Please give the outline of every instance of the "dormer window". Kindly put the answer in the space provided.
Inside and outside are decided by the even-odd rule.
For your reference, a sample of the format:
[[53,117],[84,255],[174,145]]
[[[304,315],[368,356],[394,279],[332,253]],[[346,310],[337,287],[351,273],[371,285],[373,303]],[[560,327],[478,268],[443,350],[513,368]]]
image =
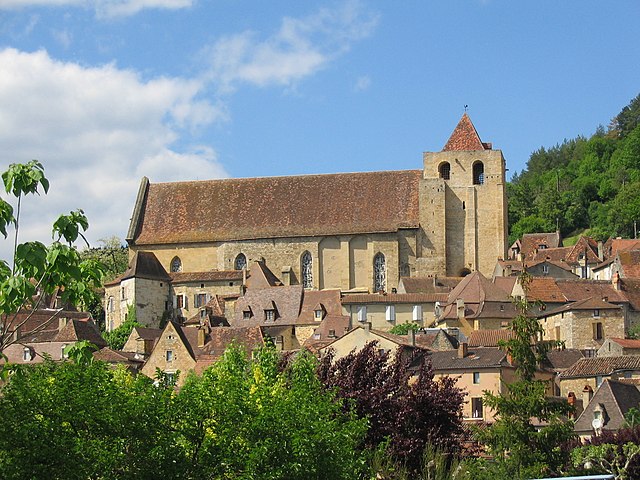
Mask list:
[[322,320],[323,313],[322,309],[318,309],[314,311],[314,315],[315,319],[319,321]]
[[593,313],[593,317],[600,317],[600,310],[598,309],[594,309]]
[[335,330],[329,330],[328,337],[329,338],[336,338],[336,335]]
[[248,320],[252,318],[253,315],[251,309],[247,309],[243,311],[243,318],[244,320]]
[[28,347],[24,347],[23,352],[23,361],[30,361],[32,360],[32,356],[31,349]]
[[326,309],[322,303],[318,303],[314,309],[314,319],[317,321],[321,321],[324,317],[326,313]]
[[269,309],[265,310],[265,321],[268,322],[274,322],[276,318],[276,310],[274,309]]

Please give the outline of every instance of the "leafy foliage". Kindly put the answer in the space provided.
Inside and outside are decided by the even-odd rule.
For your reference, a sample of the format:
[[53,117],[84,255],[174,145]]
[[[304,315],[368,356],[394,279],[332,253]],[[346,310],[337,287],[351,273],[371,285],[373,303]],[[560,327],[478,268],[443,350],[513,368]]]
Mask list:
[[[66,215],[61,215],[54,224],[52,231],[53,241],[48,247],[36,240],[18,244],[19,220],[22,198],[26,195],[39,193],[39,187],[48,192],[49,183],[44,174],[44,168],[38,161],[34,160],[25,164],[12,164],[2,175],[6,192],[16,197],[17,206],[16,211],[6,200],[0,199],[0,231],[6,238],[8,234],[7,226],[15,226],[13,264],[11,269],[6,261],[0,260],[0,314],[4,315],[2,328],[0,332],[0,352],[8,345],[16,340],[16,334],[29,319],[30,313],[26,318],[17,316],[19,312],[32,312],[39,308],[44,296],[59,295],[63,304],[86,305],[96,300],[95,290],[101,285],[102,275],[102,267],[100,263],[90,259],[83,260],[73,244],[88,227],[88,221],[81,209]],[[39,328],[45,328],[47,324],[42,324]]]
[[389,333],[397,335],[407,335],[411,331],[417,331],[422,327],[416,323],[405,322],[405,323],[395,325],[389,332]]
[[[525,296],[523,300],[516,302],[520,314],[512,321],[513,338],[500,342],[500,346],[507,351],[516,367],[517,381],[504,385],[507,393],[499,394],[485,392],[484,399],[486,404],[494,410],[496,419],[494,423],[484,428],[477,429],[475,436],[488,450],[494,458],[493,463],[481,460],[476,461],[474,478],[528,478],[548,475],[558,471],[567,463],[566,451],[561,447],[573,437],[572,424],[564,419],[572,410],[568,403],[546,398],[547,382],[536,378],[536,373],[539,364],[545,357],[548,350],[556,342],[545,342],[541,341],[544,330],[536,318],[527,316],[530,306]],[[526,293],[530,279],[526,271],[519,279]],[[533,417],[544,423],[537,429],[532,423]]]
[[394,460],[406,466],[411,472],[419,471],[424,448],[429,444],[449,452],[457,451],[462,433],[462,423],[461,408],[463,397],[461,390],[455,386],[455,380],[449,377],[436,381],[429,360],[423,361],[413,377],[407,366],[407,362],[399,353],[392,362],[389,352],[380,352],[376,342],[371,342],[363,348],[337,360],[330,352],[323,359],[318,371],[320,378],[327,388],[336,389],[340,397],[346,399],[360,417],[367,417],[370,426],[364,444],[372,450],[387,443],[387,450]]
[[102,336],[105,340],[110,348],[114,350],[122,350],[134,327],[143,326],[137,322],[135,306],[129,304],[127,316],[127,320],[110,332],[104,332]]
[[507,186],[509,201],[509,222],[510,240],[514,241],[525,233],[560,230],[564,236],[577,232],[588,230],[591,235],[601,240],[611,236],[631,236],[635,235],[634,222],[640,220],[640,205],[636,194],[640,180],[640,94],[614,118],[607,133],[601,127],[589,138],[579,137],[562,143],[550,148],[541,148],[530,155],[526,170],[514,176]]

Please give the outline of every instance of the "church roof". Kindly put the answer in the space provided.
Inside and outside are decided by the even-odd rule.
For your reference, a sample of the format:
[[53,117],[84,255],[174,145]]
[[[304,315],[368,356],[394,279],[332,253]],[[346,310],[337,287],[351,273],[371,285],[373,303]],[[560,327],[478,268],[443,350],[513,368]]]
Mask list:
[[416,228],[419,223],[419,182],[422,176],[422,170],[392,171],[233,179],[160,183],[150,183],[145,176],[142,181],[127,240],[137,245],[181,243],[327,235],[393,232],[403,228]]
[[489,145],[482,142],[474,126],[466,112],[465,112],[443,149],[443,151],[469,151],[490,149]]

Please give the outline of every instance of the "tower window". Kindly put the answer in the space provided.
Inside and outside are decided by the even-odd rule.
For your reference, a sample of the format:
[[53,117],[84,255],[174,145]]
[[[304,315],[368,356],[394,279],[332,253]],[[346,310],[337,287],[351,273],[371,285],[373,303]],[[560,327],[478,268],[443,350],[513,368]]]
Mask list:
[[311,252],[305,251],[301,257],[301,273],[303,288],[313,288],[313,275],[312,266],[313,262]]
[[173,272],[181,272],[182,270],[182,264],[181,259],[177,256],[172,259],[170,266],[170,271]]
[[439,177],[445,180],[449,180],[450,179],[451,167],[449,163],[447,162],[443,162],[439,167]]
[[234,269],[237,270],[242,270],[246,269],[247,265],[247,261],[246,256],[242,253],[241,253],[236,256],[234,263]]
[[484,166],[482,162],[476,162],[473,166],[473,184],[476,185],[480,185],[484,184],[484,178],[485,180],[484,171]]
[[384,255],[380,252],[375,255],[374,260],[374,292],[386,291],[386,260]]

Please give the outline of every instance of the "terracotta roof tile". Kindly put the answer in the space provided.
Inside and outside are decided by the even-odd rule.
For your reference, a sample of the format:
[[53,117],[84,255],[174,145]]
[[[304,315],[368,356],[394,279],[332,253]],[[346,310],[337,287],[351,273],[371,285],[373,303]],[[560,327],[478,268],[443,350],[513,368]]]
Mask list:
[[573,365],[580,359],[584,358],[584,356],[580,350],[576,349],[553,349],[547,353],[547,363],[550,368],[556,371],[564,370],[571,367]]
[[561,247],[561,240],[559,232],[554,232],[550,233],[540,233],[524,234],[520,242],[520,251],[522,258],[527,259],[531,258],[539,248],[541,245],[545,247],[542,251],[546,250]]
[[434,276],[432,277],[401,277],[400,281],[402,284],[405,293],[449,293],[462,279],[462,277],[444,277]]
[[609,375],[617,370],[629,370],[640,371],[640,355],[625,355],[623,356],[600,357],[590,358],[584,358],[579,360],[572,366],[560,374],[559,377],[564,378],[569,378],[592,377],[602,375]]
[[616,381],[605,379],[595,393],[590,403],[576,421],[574,430],[578,432],[592,432],[593,428],[592,424],[594,407],[597,405],[603,405],[606,413],[604,417],[605,421],[603,426],[603,430],[617,430],[623,427],[625,423],[625,415],[631,407],[636,408],[640,402],[640,392],[636,386],[631,385]]
[[136,251],[126,271],[119,277],[105,284],[105,286],[117,285],[123,280],[135,277],[154,280],[170,281],[172,279],[157,259],[154,253],[143,251]]
[[528,288],[527,298],[532,301],[540,301],[546,303],[562,303],[566,301],[566,299],[562,291],[558,286],[554,278],[546,277],[533,277],[530,282]]
[[457,370],[463,369],[484,368],[507,366],[506,355],[503,351],[498,348],[484,347],[478,347],[473,349],[469,348],[467,356],[460,358],[458,350],[454,350],[431,352],[430,357],[434,371]]
[[622,348],[633,349],[640,349],[640,339],[634,339],[614,338],[610,338],[611,341],[616,343],[622,347]]
[[469,347],[498,347],[498,342],[509,340],[513,337],[513,333],[511,330],[504,329],[500,330],[478,330],[472,331],[468,338],[468,342]]
[[624,277],[629,278],[640,278],[640,250],[626,250],[618,253],[619,262],[622,268],[622,273]]
[[242,280],[243,276],[242,271],[234,270],[229,271],[218,271],[196,272],[173,272],[169,274],[173,283],[205,282],[206,281],[237,281]]
[[467,113],[464,113],[444,147],[442,151],[467,151],[484,150],[489,149],[487,145],[483,144],[472,122]]
[[396,231],[400,228],[416,228],[419,222],[418,187],[422,174],[422,170],[394,171],[215,180],[149,184],[146,193],[140,196],[132,222],[129,235],[133,235],[133,243],[137,245],[239,240],[245,239],[291,237]]
[[221,357],[228,346],[233,342],[244,348],[249,355],[254,350],[264,345],[264,339],[260,327],[255,326],[253,327],[216,327],[211,329],[208,342],[201,348],[201,353],[197,356],[204,355],[208,355],[217,358]]

